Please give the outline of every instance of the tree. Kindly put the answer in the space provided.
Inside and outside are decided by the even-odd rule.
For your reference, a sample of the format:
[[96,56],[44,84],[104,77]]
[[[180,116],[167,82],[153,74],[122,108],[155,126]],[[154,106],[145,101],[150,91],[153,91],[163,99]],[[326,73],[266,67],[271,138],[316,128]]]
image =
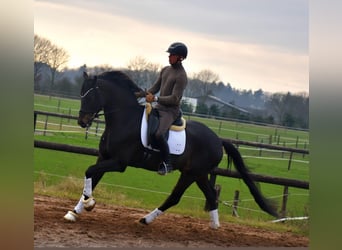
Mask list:
[[193,105],[187,101],[185,100],[181,100],[181,110],[184,112],[192,113],[193,111]]
[[34,35],[34,56],[35,76],[35,80],[39,81],[40,75],[40,66],[45,64],[49,66],[50,74],[50,88],[53,89],[54,85],[57,75],[58,71],[62,69],[64,65],[69,61],[69,55],[66,50],[52,43],[47,39]]
[[193,78],[196,79],[197,79],[202,82],[201,93],[199,93],[203,96],[210,94],[211,94],[210,89],[210,84],[214,83],[219,80],[219,78],[218,74],[217,74],[212,71],[208,69],[204,69],[199,72],[194,74]]
[[309,118],[309,98],[304,94],[300,94],[294,95],[289,92],[285,94],[281,93],[275,93],[271,95],[269,99],[266,103],[266,106],[269,111],[269,115],[273,116],[276,123],[282,125],[286,126],[295,127],[308,128]]
[[135,83],[140,87],[144,89],[150,87],[157,78],[159,74],[161,67],[161,65],[152,63],[147,61],[145,58],[138,56],[130,60],[127,66],[128,70],[128,74]]
[[42,78],[42,73],[43,69],[46,64],[49,52],[48,52],[51,48],[52,44],[49,40],[38,36],[39,35],[34,35],[34,81],[35,89],[36,89],[40,88],[38,87],[39,83]]
[[58,70],[62,69],[64,65],[68,62],[69,58],[69,56],[67,52],[62,48],[55,45],[53,45],[51,50],[50,51],[47,61],[47,63],[50,67],[50,77],[51,89],[53,89]]
[[102,73],[106,71],[110,71],[113,70],[113,67],[107,64],[102,64],[104,65],[95,66],[91,69],[91,73],[95,75],[101,74]]
[[197,79],[193,79],[189,78],[188,81],[188,83],[184,91],[184,96],[195,98],[201,96],[200,86],[201,82]]
[[284,116],[286,111],[285,98],[284,94],[280,93],[275,93],[271,95],[269,100],[267,101],[266,106],[268,108],[275,119],[275,122],[278,124],[282,124],[284,120]]
[[208,106],[204,103],[198,103],[197,107],[196,108],[196,113],[200,114],[204,114],[207,115],[208,113]]
[[219,116],[220,114],[220,110],[218,105],[216,104],[212,104],[209,109],[209,114],[213,116]]

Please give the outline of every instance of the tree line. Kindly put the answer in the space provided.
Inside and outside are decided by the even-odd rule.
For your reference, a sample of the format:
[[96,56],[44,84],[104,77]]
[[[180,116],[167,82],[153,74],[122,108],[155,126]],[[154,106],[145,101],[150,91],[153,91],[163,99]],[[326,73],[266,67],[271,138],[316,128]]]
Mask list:
[[[261,88],[257,91],[236,89],[229,82],[225,83],[219,80],[219,75],[209,69],[205,69],[188,77],[188,84],[183,96],[193,98],[197,98],[210,95],[218,98],[225,102],[242,108],[248,110],[248,114],[239,112],[237,109],[223,109],[217,104],[213,104],[209,106],[203,102],[197,102],[196,113],[219,117],[239,119],[291,127],[307,129],[309,126],[309,95],[306,93],[293,93],[289,92],[285,93],[272,93],[264,92]],[[110,70],[118,70],[110,65],[101,65],[88,68],[85,64],[76,69],[70,69],[66,67],[69,57],[68,52],[47,39],[34,34],[34,92],[49,95],[60,95],[74,98],[78,97],[83,79],[82,74],[84,70],[92,74],[98,74]],[[158,76],[163,65],[153,63],[142,57],[137,56],[129,61],[125,68],[120,69],[130,76],[133,81],[140,87],[144,89],[149,88]],[[182,103],[182,110],[186,112],[192,112],[193,108],[191,103],[184,101]]]

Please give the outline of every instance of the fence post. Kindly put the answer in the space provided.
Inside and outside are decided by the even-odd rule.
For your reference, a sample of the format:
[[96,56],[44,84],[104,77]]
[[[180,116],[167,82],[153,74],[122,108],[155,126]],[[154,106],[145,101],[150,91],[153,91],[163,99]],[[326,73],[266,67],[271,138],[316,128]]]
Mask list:
[[96,123],[95,136],[99,135],[98,134],[99,126],[99,122],[97,121]]
[[290,153],[290,154],[288,166],[288,170],[290,170],[292,160],[293,154],[292,150]]
[[218,134],[222,133],[221,132],[222,122],[221,120],[219,123],[219,129]]
[[237,211],[238,204],[239,198],[239,190],[235,190],[233,205],[232,210],[232,215],[235,217],[239,217]]
[[46,115],[45,123],[44,126],[44,130],[43,134],[45,137],[47,128],[48,119],[48,115]]
[[285,218],[286,216],[286,209],[288,197],[288,186],[284,186],[283,196],[282,205],[281,214],[282,218]]
[[34,112],[34,132],[36,128],[37,117],[37,114],[38,113]]

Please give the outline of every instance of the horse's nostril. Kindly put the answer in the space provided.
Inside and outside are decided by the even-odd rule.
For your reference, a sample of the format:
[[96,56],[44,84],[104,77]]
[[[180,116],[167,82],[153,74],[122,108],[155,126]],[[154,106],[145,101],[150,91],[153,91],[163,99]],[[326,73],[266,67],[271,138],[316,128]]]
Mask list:
[[78,120],[78,125],[82,127],[83,128],[85,128],[87,126],[86,123],[85,124],[82,120]]

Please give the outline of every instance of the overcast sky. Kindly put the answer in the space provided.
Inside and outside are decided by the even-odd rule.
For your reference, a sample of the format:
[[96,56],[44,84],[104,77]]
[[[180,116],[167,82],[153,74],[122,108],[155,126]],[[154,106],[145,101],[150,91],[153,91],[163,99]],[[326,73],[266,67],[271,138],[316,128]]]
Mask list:
[[255,90],[262,89],[269,92],[309,92],[308,16],[308,0],[185,0],[62,0],[34,0],[34,24],[35,34],[48,39],[69,52],[71,58],[68,67],[77,68],[85,64],[89,66],[108,64],[114,67],[126,67],[130,60],[140,55],[152,63],[167,65],[169,56],[165,51],[172,42],[179,41],[186,43],[189,50],[188,58],[184,62],[184,66],[190,76],[204,69],[209,69],[218,74],[222,82],[231,84],[234,88]]

